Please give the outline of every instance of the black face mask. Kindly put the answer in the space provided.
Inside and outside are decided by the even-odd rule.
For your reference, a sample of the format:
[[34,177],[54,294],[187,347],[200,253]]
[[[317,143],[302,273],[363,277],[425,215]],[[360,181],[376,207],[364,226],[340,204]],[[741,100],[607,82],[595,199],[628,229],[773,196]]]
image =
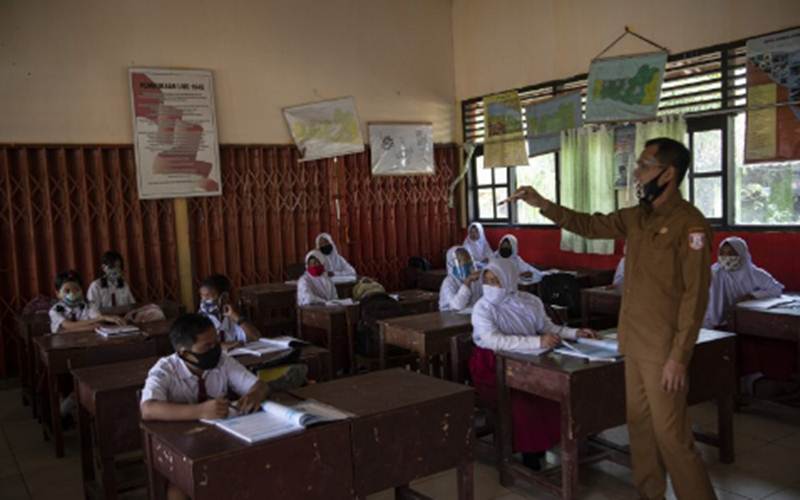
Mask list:
[[637,196],[640,202],[649,205],[663,193],[669,184],[669,182],[661,186],[658,185],[658,181],[667,170],[666,167],[654,178],[644,184],[639,184],[637,187]]
[[325,245],[321,247],[320,246],[320,251],[325,255],[329,255],[331,254],[333,250],[333,246],[329,244],[330,245]]
[[192,351],[189,351],[198,361],[193,361],[184,357],[182,359],[199,369],[205,371],[213,369],[218,365],[222,351],[221,345],[217,344],[216,346],[203,353],[196,353]]
[[501,247],[499,251],[500,256],[504,258],[508,258],[511,256],[513,252],[511,248],[507,247]]

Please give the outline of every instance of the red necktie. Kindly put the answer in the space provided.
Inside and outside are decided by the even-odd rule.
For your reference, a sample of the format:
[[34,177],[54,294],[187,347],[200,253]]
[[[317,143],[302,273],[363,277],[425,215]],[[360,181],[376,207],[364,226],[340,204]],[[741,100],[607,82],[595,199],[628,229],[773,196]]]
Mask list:
[[208,400],[208,397],[206,389],[205,381],[203,377],[198,377],[198,393],[197,400],[198,398],[198,403],[202,403]]

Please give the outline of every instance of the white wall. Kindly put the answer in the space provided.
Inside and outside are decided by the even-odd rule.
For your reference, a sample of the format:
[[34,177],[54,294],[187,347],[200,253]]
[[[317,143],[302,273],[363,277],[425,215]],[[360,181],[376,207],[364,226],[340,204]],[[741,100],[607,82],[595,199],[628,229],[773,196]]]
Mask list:
[[132,142],[127,67],[136,66],[201,68],[214,70],[220,143],[287,143],[291,141],[280,109],[287,106],[348,95],[354,96],[362,122],[384,120],[433,121],[437,143],[453,140],[455,98],[450,0],[50,0],[0,0],[0,142],[107,143],[128,143]]

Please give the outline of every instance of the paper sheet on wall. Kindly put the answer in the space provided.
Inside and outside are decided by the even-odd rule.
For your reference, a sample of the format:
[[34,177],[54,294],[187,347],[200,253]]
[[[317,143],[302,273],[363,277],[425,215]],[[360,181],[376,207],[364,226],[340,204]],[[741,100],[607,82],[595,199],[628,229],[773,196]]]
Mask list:
[[518,93],[515,90],[485,97],[483,101],[485,116],[484,167],[490,168],[528,165],[528,160],[524,136],[521,105]]

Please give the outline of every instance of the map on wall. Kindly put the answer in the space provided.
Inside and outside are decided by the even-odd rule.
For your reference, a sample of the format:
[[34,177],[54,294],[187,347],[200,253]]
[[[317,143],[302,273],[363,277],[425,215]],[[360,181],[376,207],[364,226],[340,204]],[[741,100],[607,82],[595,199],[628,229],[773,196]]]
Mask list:
[[[745,146],[745,162],[783,161],[800,159],[800,107],[797,103],[800,99],[800,28],[751,40],[746,44],[747,56],[747,114]],[[793,105],[780,104],[793,102]]]
[[582,123],[581,92],[575,92],[530,105],[525,108],[528,132],[528,149],[531,156],[559,150],[561,142],[560,137],[561,131],[581,127]]
[[286,119],[293,139],[301,154],[301,161],[307,161],[340,156],[347,154],[364,152],[364,143],[353,97],[337,99],[287,108],[283,110]]
[[369,128],[372,175],[431,175],[435,173],[433,154],[433,127],[431,123],[369,123]]
[[485,97],[483,101],[486,120],[485,128],[484,161],[484,167],[505,167],[529,164],[528,163],[523,126],[521,105],[517,91],[510,91]]
[[646,54],[599,59],[594,60],[590,66],[587,89],[586,122],[627,121],[644,120],[654,118],[657,112],[667,57],[666,51]]
[[151,199],[221,195],[221,176],[214,101],[213,74],[206,70],[178,70],[159,68],[129,68],[129,84],[133,122],[133,136],[136,165],[138,195],[140,199]]

